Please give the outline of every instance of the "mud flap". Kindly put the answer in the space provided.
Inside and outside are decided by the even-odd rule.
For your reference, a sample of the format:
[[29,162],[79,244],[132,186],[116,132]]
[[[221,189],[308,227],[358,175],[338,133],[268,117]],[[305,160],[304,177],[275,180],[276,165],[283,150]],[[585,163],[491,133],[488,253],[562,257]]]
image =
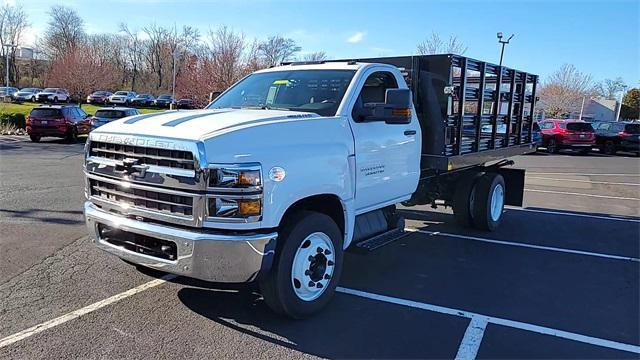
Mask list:
[[525,173],[525,169],[517,169],[501,167],[496,171],[503,176],[505,183],[506,190],[505,193],[505,205],[516,206],[522,206],[523,204],[524,191]]

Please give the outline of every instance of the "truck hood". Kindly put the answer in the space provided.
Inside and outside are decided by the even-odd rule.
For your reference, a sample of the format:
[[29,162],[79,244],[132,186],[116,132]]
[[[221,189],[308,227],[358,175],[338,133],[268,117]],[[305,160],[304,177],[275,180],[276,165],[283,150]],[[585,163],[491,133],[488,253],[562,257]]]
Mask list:
[[103,133],[133,135],[179,139],[184,140],[199,140],[219,134],[246,128],[282,122],[301,121],[320,118],[317,114],[303,112],[272,110],[234,109],[209,109],[205,110],[181,110],[132,116],[113,121],[93,132],[98,134]]

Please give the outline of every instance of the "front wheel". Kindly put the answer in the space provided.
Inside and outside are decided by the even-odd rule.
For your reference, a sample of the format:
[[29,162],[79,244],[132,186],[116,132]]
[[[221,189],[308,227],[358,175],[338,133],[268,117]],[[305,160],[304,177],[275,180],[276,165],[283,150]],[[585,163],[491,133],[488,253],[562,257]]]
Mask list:
[[31,141],[36,143],[41,141],[41,137],[42,136],[33,134],[31,135],[30,136]]
[[68,143],[76,143],[78,139],[78,131],[76,126],[73,126],[69,131],[67,135],[66,139]]
[[613,141],[609,140],[605,142],[602,149],[603,149],[603,153],[607,155],[615,155],[616,153],[616,147]]
[[293,318],[299,319],[308,317],[319,311],[326,306],[334,294],[341,275],[343,255],[343,237],[336,223],[327,215],[315,212],[303,211],[293,219],[287,222],[278,238],[277,252],[272,269],[260,282],[261,291],[267,305],[277,313]]
[[475,227],[482,230],[491,231],[495,230],[499,225],[501,221],[504,207],[506,190],[504,179],[501,175],[493,173],[487,173],[479,178],[476,184],[475,193],[475,198],[473,204],[473,220]]

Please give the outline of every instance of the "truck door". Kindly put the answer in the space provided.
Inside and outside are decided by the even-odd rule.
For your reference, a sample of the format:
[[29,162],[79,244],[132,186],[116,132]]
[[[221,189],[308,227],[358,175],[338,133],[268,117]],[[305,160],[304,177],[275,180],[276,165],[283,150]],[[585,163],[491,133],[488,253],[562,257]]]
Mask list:
[[367,103],[384,103],[387,89],[398,88],[398,82],[404,80],[397,78],[391,71],[377,71],[375,69],[366,74],[366,81],[361,85],[351,113],[351,125],[355,138],[356,188],[355,205],[356,213],[362,213],[372,209],[406,200],[416,189],[419,176],[420,146],[420,127],[414,114],[409,124],[389,124],[383,121],[366,122],[359,118],[356,109]]

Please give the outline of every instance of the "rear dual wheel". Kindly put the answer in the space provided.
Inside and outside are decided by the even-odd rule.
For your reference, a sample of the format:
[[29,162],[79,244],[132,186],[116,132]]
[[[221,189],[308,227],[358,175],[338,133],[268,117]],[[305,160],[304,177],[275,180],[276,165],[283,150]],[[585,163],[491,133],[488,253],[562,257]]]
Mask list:
[[474,176],[470,176],[460,181],[457,185],[453,201],[454,216],[457,222],[463,226],[473,226],[481,230],[492,231],[498,227],[502,219],[502,215],[504,208],[506,190],[504,179],[500,174],[492,173],[479,173]]

